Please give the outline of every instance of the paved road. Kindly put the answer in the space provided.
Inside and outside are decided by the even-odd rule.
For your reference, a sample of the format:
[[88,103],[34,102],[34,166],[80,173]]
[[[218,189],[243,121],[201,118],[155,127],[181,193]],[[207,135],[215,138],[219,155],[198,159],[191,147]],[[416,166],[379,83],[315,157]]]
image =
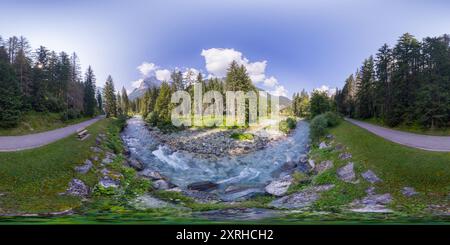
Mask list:
[[100,116],[93,119],[88,120],[80,123],[57,129],[40,133],[26,135],[20,136],[0,136],[0,152],[18,151],[22,150],[35,148],[46,145],[75,133],[78,129],[86,127],[94,123],[103,118],[103,116]]
[[377,135],[390,141],[407,146],[430,151],[450,152],[450,136],[434,136],[422,135],[404,132],[386,128],[363,122],[352,119],[346,118],[346,120]]

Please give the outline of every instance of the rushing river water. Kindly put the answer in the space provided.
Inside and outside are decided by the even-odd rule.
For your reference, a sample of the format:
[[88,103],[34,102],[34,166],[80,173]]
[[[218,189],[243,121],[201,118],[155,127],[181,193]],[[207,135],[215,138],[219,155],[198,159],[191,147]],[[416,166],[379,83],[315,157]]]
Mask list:
[[307,122],[301,121],[297,124],[297,128],[286,139],[271,143],[261,150],[246,154],[237,156],[230,156],[219,158],[200,158],[196,155],[191,153],[177,151],[173,152],[169,150],[166,146],[160,144],[149,132],[141,118],[135,117],[128,120],[128,124],[121,136],[129,149],[132,156],[144,163],[145,167],[159,172],[170,179],[171,182],[181,187],[185,187],[190,183],[202,181],[211,181],[220,184],[222,188],[232,185],[252,187],[261,187],[273,178],[273,172],[280,168],[283,164],[289,161],[297,161],[301,155],[305,153],[308,142],[309,127]]

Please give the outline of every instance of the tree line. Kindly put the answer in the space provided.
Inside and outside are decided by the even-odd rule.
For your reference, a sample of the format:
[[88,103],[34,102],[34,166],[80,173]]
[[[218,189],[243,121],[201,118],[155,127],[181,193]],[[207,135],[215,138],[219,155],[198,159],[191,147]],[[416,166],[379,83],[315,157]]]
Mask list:
[[392,48],[385,44],[376,53],[375,58],[371,56],[365,60],[360,68],[346,79],[344,87],[337,90],[335,98],[336,110],[347,116],[364,119],[373,118],[381,119],[386,125],[395,126],[402,124],[411,125],[415,124],[427,128],[446,127],[450,126],[450,35],[435,37],[427,37],[420,41],[407,32],[399,38],[397,43]]
[[74,53],[70,55],[65,52],[58,53],[41,46],[34,51],[25,37],[11,37],[5,40],[0,36],[0,127],[4,128],[16,126],[20,120],[22,113],[29,111],[61,113],[61,119],[66,120],[86,116],[91,117],[101,111],[101,95],[96,95],[95,75],[91,67],[82,76],[78,55]]
[[[225,79],[212,78],[208,79],[203,78],[202,73],[194,74],[188,74],[184,76],[180,70],[174,70],[171,75],[171,81],[163,81],[160,87],[150,87],[142,97],[129,102],[129,105],[132,112],[142,114],[145,119],[154,126],[160,126],[162,127],[171,125],[171,112],[175,105],[171,101],[171,96],[173,92],[181,90],[187,91],[191,96],[192,102],[194,97],[194,84],[198,83],[202,84],[202,94],[203,94],[209,91],[217,91],[224,95],[225,95],[225,91],[241,91],[245,92],[252,91],[258,92],[258,90],[253,84],[249,76],[245,67],[234,61],[229,66]],[[224,106],[226,106],[226,101],[224,101]]]

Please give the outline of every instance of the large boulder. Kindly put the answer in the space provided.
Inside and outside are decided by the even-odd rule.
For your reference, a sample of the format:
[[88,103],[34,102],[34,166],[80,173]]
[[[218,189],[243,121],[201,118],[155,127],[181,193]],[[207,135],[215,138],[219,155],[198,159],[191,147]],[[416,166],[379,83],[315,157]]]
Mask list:
[[277,196],[281,196],[285,195],[288,190],[290,186],[293,182],[293,177],[289,175],[287,175],[277,180],[273,180],[270,184],[265,187],[266,192],[273,195]]
[[393,211],[389,209],[385,206],[393,201],[391,194],[387,193],[383,194],[376,194],[374,189],[375,188],[371,187],[366,190],[367,196],[362,199],[353,201],[350,205],[351,209],[351,211],[355,212],[370,213],[389,213]]
[[367,171],[363,173],[362,172],[362,177],[367,181],[373,184],[379,182],[383,181],[371,170],[369,170]]
[[337,174],[339,178],[340,179],[345,182],[350,183],[355,182],[356,180],[356,175],[354,171],[354,164],[353,162],[349,162],[348,164],[342,167],[337,170]]
[[196,182],[192,183],[187,186],[187,189],[191,190],[202,191],[207,191],[205,192],[211,191],[217,188],[218,186],[218,184],[210,181],[199,181],[201,182]]
[[335,187],[333,185],[323,185],[319,186],[313,186],[296,193],[286,196],[282,197],[271,202],[269,206],[282,209],[297,209],[306,207],[312,204],[320,198],[320,192],[327,191]]
[[82,181],[78,179],[72,179],[69,184],[69,186],[65,194],[73,196],[82,197],[87,197],[89,194],[90,190],[88,186]]

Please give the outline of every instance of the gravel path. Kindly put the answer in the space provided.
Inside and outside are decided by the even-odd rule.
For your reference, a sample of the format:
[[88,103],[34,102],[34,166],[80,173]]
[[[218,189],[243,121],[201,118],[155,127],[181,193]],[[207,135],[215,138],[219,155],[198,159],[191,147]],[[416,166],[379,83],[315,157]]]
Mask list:
[[430,151],[450,152],[450,136],[434,136],[422,135],[404,132],[386,128],[363,122],[352,119],[347,118],[344,120],[351,122],[351,123],[367,130],[381,137],[393,142],[407,146]]
[[22,150],[35,148],[46,145],[53,142],[66,137],[72,134],[76,133],[77,130],[88,126],[94,123],[103,118],[103,116],[99,116],[97,117],[77,124],[71,125],[66,127],[44,132],[40,133],[26,135],[20,136],[0,136],[0,152],[5,152],[18,151]]

